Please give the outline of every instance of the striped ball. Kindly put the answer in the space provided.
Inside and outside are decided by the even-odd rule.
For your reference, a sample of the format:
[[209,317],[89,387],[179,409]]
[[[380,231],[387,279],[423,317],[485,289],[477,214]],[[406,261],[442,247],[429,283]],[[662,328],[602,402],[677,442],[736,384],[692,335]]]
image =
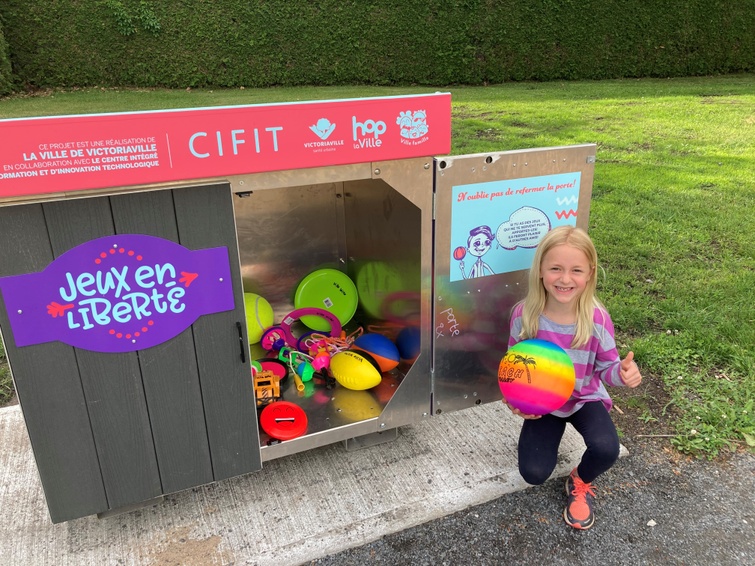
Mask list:
[[390,339],[380,334],[374,333],[368,333],[360,336],[356,339],[351,347],[351,350],[367,352],[377,361],[381,372],[386,372],[390,371],[399,365],[400,357],[398,348]]
[[498,383],[503,396],[509,404],[526,414],[541,415],[550,413],[560,408],[571,397],[575,384],[575,372],[573,364],[567,353],[557,345],[541,339],[530,339],[519,342],[508,350],[501,360],[498,371]]

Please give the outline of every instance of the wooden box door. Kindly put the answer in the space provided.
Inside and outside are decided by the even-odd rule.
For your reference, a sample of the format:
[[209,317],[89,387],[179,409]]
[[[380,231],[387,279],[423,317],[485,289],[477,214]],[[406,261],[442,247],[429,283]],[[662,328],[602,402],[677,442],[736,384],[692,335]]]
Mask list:
[[259,437],[248,355],[241,355],[247,344],[237,243],[230,189],[226,183],[205,186],[16,206],[0,207],[0,277],[40,271],[58,256],[86,241],[113,234],[146,234],[174,241],[191,250],[225,246],[229,252],[235,302],[234,310],[200,317],[193,325],[171,340],[144,350],[117,354],[88,351],[56,342],[17,348],[11,333],[4,301],[0,295],[0,327],[52,520],[60,522],[141,502],[162,495],[261,469]]

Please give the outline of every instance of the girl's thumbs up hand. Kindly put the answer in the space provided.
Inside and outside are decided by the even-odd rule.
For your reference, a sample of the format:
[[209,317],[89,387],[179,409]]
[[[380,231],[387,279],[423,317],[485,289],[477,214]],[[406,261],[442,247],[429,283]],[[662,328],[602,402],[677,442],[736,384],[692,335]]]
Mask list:
[[639,385],[642,381],[642,377],[636,364],[634,361],[634,355],[631,350],[624,359],[620,361],[620,376],[624,384],[629,387],[633,388]]

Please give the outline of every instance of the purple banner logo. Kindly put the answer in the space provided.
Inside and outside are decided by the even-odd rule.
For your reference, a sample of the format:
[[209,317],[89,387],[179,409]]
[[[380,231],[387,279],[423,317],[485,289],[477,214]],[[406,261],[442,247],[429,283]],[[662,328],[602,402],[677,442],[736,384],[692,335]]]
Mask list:
[[61,255],[41,272],[0,278],[0,289],[6,304],[13,337],[18,347],[57,341],[88,350],[113,353],[140,350],[160,344],[178,335],[203,315],[234,309],[234,300],[228,250],[224,247],[192,251],[174,242],[151,236],[130,234],[100,237],[80,245]]

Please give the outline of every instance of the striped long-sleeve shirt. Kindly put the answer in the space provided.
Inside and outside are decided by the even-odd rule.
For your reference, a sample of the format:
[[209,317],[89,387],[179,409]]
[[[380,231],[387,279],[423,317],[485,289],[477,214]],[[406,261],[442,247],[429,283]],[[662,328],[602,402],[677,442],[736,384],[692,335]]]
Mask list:
[[[539,328],[536,338],[546,340],[559,346],[565,350],[574,364],[576,379],[575,388],[570,398],[559,409],[552,412],[555,416],[566,417],[574,413],[588,401],[601,401],[609,411],[612,406],[612,401],[604,385],[617,386],[624,385],[620,376],[620,357],[615,343],[614,328],[609,313],[596,307],[593,318],[595,324],[593,333],[587,344],[579,348],[572,348],[571,344],[575,329],[575,324],[564,325],[555,323],[543,315],[539,316]],[[519,303],[513,310],[510,322],[510,335],[508,344],[509,348],[520,341],[519,335],[521,330],[523,305]]]

